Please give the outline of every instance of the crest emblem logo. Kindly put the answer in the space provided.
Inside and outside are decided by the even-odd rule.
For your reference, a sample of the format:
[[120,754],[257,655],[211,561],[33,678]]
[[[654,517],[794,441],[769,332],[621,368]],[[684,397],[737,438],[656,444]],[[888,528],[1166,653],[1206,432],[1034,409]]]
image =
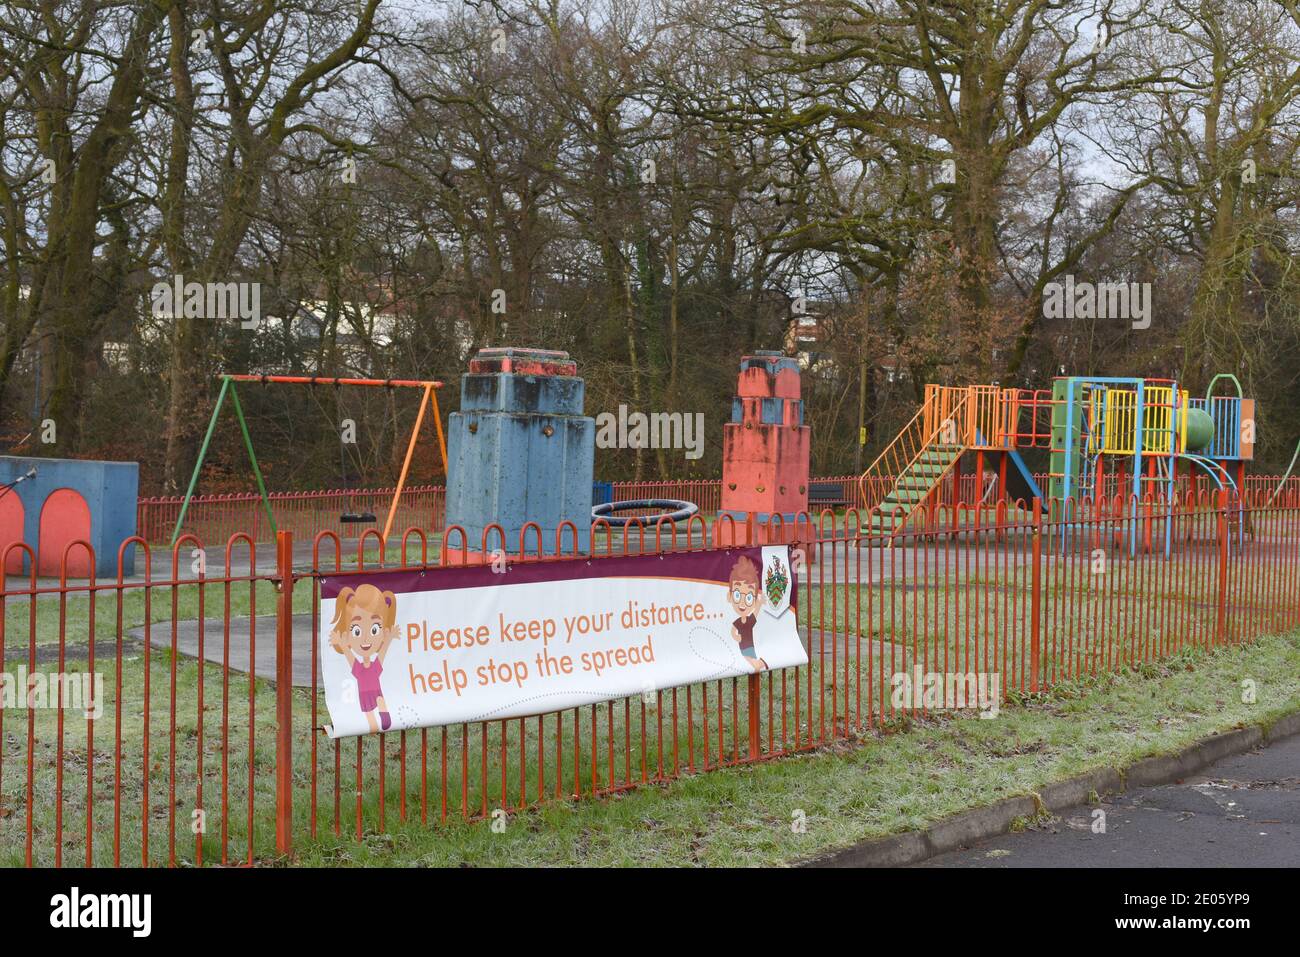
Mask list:
[[792,575],[788,560],[788,549],[784,547],[777,548],[764,548],[763,587],[766,600],[763,609],[774,617],[779,617],[788,607],[792,581]]

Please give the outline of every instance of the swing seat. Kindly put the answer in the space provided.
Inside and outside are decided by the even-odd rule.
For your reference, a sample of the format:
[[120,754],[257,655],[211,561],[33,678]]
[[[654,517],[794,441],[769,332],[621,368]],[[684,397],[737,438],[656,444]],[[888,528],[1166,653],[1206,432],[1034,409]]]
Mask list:
[[339,522],[347,524],[356,524],[367,523],[374,524],[377,520],[375,514],[367,511],[359,513],[353,512],[345,512],[340,515]]

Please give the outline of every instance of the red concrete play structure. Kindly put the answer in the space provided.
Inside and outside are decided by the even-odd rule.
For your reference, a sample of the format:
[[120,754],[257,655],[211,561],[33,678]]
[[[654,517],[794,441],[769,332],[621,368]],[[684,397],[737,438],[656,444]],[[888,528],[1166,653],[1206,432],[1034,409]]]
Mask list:
[[810,461],[810,428],[804,423],[800,370],[797,360],[777,352],[759,351],[742,359],[731,421],[723,426],[723,448],[721,514],[745,522],[752,513],[756,522],[765,525],[778,515],[784,523],[793,523],[799,513],[807,511]]

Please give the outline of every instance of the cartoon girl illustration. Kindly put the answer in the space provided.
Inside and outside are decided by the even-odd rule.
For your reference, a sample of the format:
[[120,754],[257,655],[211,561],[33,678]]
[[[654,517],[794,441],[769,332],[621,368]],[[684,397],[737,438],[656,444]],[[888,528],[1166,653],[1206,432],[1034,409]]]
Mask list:
[[729,575],[728,603],[739,616],[732,624],[731,631],[732,638],[738,642],[740,652],[752,669],[757,672],[767,668],[766,662],[756,654],[753,635],[758,613],[764,602],[764,597],[760,589],[760,579],[757,566],[747,557],[742,556],[737,561]]
[[362,584],[357,589],[345,588],[338,593],[330,638],[330,647],[344,656],[357,683],[360,708],[367,718],[371,732],[389,729],[392,723],[380,682],[385,657],[398,631],[395,626],[396,604],[392,591],[381,591],[371,584]]

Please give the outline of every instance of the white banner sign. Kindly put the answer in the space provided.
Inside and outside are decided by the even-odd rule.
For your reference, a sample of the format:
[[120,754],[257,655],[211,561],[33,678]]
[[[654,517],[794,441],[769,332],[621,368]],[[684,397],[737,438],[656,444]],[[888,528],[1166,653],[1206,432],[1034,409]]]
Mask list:
[[512,564],[502,573],[488,565],[430,570],[342,574],[322,580],[320,660],[333,737],[532,715],[693,683],[806,664],[808,657],[796,631],[797,597],[789,546],[780,545],[643,556]]

